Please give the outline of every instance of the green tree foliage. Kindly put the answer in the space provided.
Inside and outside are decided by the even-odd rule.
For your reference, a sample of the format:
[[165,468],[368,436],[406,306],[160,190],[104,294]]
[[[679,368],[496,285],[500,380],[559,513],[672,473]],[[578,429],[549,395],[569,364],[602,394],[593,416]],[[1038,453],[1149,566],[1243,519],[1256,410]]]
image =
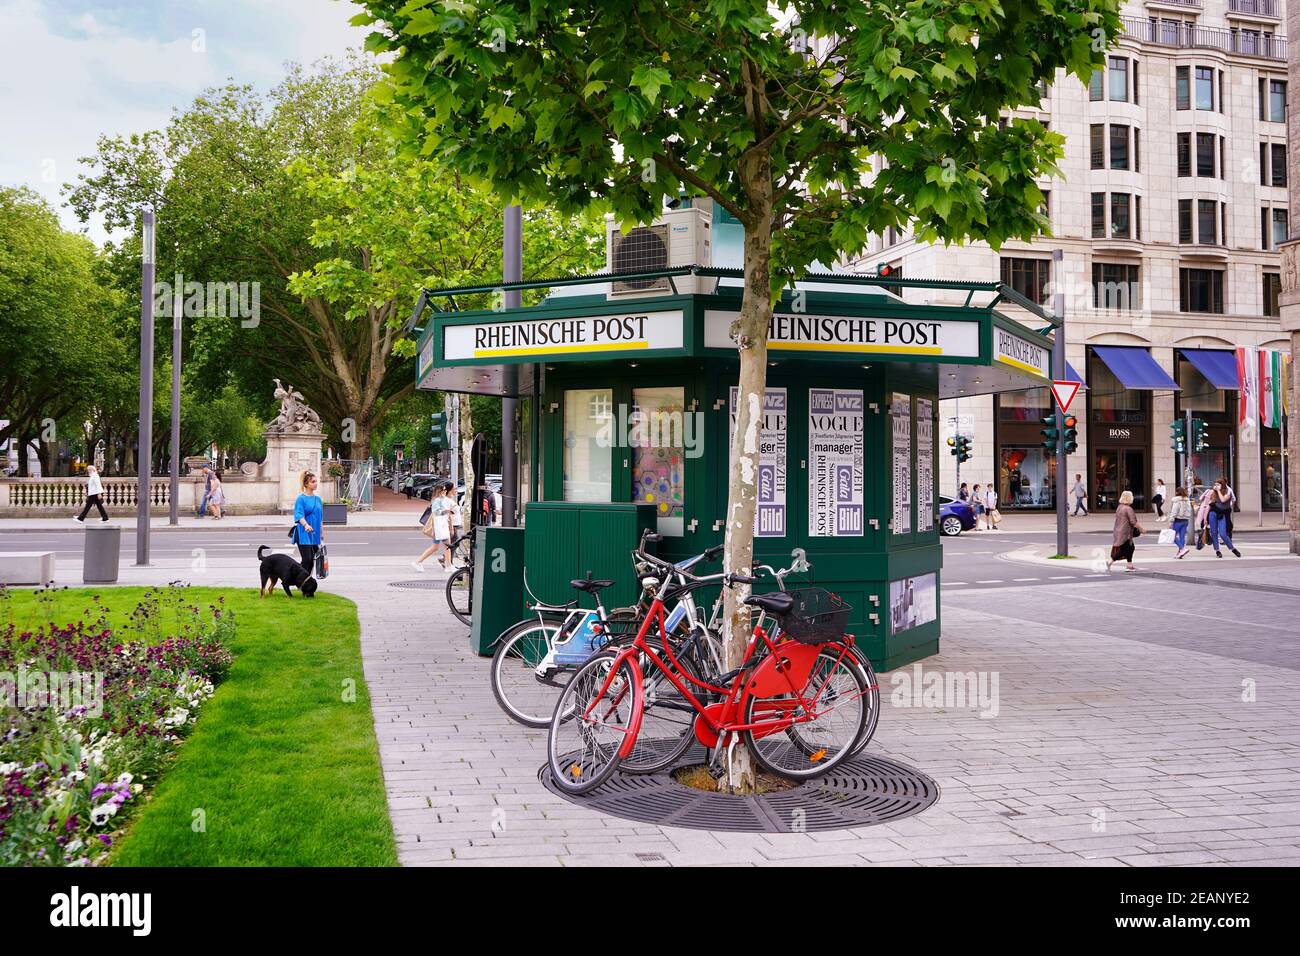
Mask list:
[[[851,2],[800,0],[774,6],[763,0],[601,0],[587,4],[538,0],[365,0],[357,23],[374,23],[367,49],[389,55],[387,97],[401,112],[404,137],[420,155],[439,158],[502,192],[553,202],[563,213],[604,201],[624,225],[651,220],[678,193],[712,198],[744,224],[745,286],[741,312],[731,331],[740,352],[740,400],[731,454],[736,466],[728,493],[726,567],[746,569],[752,557],[758,447],[755,431],[765,382],[767,336],[773,295],[817,261],[828,265],[861,252],[869,234],[911,225],[921,240],[985,240],[995,247],[1010,237],[1030,239],[1045,228],[1037,179],[1054,174],[1063,139],[1034,120],[998,124],[1003,109],[1039,103],[1039,82],[1054,82],[1060,69],[1086,80],[1119,30],[1118,0],[893,0]],[[728,591],[729,656],[736,662],[748,620],[739,592]]]
[[[274,377],[292,384],[321,415],[331,437],[357,458],[369,453],[371,432],[393,405],[413,390],[413,343],[402,329],[422,284],[443,284],[500,270],[501,204],[428,160],[402,160],[366,94],[379,76],[376,69],[351,62],[327,62],[311,72],[297,68],[267,96],[241,85],[211,90],[175,116],[167,129],[133,137],[101,139],[91,168],[69,192],[70,203],[83,220],[98,212],[109,229],[136,229],[139,210],[151,202],[159,208],[159,281],[171,281],[177,271],[190,281],[259,283],[260,315],[255,323],[216,314],[211,306],[185,323],[187,381],[214,396],[233,381],[257,408],[266,408]],[[531,221],[530,264],[559,271],[586,266],[599,254],[599,243],[569,218],[541,212]]]
[[[0,429],[0,442],[10,439],[23,449],[31,439],[39,442],[45,474],[51,473],[58,440],[79,437],[78,419],[94,405],[119,395],[126,351],[109,318],[122,306],[122,294],[105,281],[104,267],[90,241],[62,229],[49,205],[29,190],[0,188],[0,357],[0,417],[10,422]],[[18,455],[21,473],[26,474],[27,455]]]

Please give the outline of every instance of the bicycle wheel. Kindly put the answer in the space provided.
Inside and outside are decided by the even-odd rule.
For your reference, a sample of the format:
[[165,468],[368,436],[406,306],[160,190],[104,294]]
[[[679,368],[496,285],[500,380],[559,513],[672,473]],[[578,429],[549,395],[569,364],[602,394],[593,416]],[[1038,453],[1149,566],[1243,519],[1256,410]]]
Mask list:
[[860,671],[866,691],[863,697],[865,711],[863,729],[850,751],[850,757],[856,756],[866,748],[874,734],[880,714],[880,696],[878,680],[868,659],[855,649],[854,660]]
[[561,626],[561,621],[548,623],[532,620],[521,622],[504,632],[498,641],[490,667],[490,680],[493,693],[499,705],[512,720],[529,727],[542,728],[549,726],[557,700],[575,670],[571,667],[555,668],[544,674],[538,674],[537,668],[550,649]]
[[548,762],[553,781],[563,792],[578,794],[594,789],[611,776],[620,763],[619,751],[630,736],[634,737],[641,708],[641,689],[631,665],[622,660],[613,671],[616,655],[603,653],[591,658],[576,671],[557,701],[548,736]]
[[[784,732],[755,733],[754,729],[745,732],[745,741],[760,766],[769,772],[795,779],[810,779],[823,774],[850,756],[865,726],[867,707],[865,696],[868,689],[857,661],[828,648],[818,655],[802,694],[812,705],[817,717],[791,726]],[[787,696],[782,698],[750,698],[746,706],[745,723],[775,721],[784,716],[798,716],[804,713],[801,705]]]
[[472,624],[472,567],[462,567],[454,572],[447,581],[446,588],[446,596],[448,605],[453,614],[464,624],[468,626]]
[[[620,768],[629,773],[652,773],[671,767],[687,752],[695,740],[694,729],[696,710],[682,693],[658,667],[643,658],[641,664],[643,675],[643,701],[641,726],[631,752],[620,762]],[[678,658],[679,667],[673,671],[698,697],[702,694],[683,674],[698,677],[697,670],[689,659]],[[650,640],[650,644],[660,658],[670,665],[658,640]]]

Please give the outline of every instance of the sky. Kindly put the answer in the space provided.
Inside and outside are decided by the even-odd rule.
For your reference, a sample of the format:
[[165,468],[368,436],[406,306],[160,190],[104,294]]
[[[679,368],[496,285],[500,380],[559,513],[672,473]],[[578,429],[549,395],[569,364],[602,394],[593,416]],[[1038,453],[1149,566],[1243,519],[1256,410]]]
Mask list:
[[368,29],[347,24],[361,8],[342,0],[0,0],[0,186],[27,186],[44,196],[58,211],[65,228],[83,231],[98,243],[107,238],[97,222],[84,228],[64,204],[59,188],[83,170],[77,159],[93,154],[99,135],[123,135],[163,127],[175,109],[184,109],[203,89],[232,80],[270,90],[285,74],[286,62],[308,63],[361,46]]

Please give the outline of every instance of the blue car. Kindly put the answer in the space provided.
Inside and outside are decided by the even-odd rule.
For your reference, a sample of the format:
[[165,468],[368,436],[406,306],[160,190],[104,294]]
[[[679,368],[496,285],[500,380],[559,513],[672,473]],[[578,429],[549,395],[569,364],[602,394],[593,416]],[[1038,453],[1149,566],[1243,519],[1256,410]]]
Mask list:
[[940,495],[940,531],[947,536],[959,536],[963,531],[972,529],[976,523],[974,508],[967,502]]

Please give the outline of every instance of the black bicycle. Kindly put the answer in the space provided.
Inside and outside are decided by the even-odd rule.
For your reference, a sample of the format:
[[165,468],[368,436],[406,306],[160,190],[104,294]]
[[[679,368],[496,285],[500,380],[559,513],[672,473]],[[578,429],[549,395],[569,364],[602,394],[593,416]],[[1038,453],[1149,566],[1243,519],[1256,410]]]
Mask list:
[[455,617],[467,626],[472,624],[475,538],[477,526],[472,525],[467,531],[453,538],[449,545],[453,565],[458,555],[465,561],[464,565],[456,569],[448,579],[446,585],[446,596],[449,608]]

